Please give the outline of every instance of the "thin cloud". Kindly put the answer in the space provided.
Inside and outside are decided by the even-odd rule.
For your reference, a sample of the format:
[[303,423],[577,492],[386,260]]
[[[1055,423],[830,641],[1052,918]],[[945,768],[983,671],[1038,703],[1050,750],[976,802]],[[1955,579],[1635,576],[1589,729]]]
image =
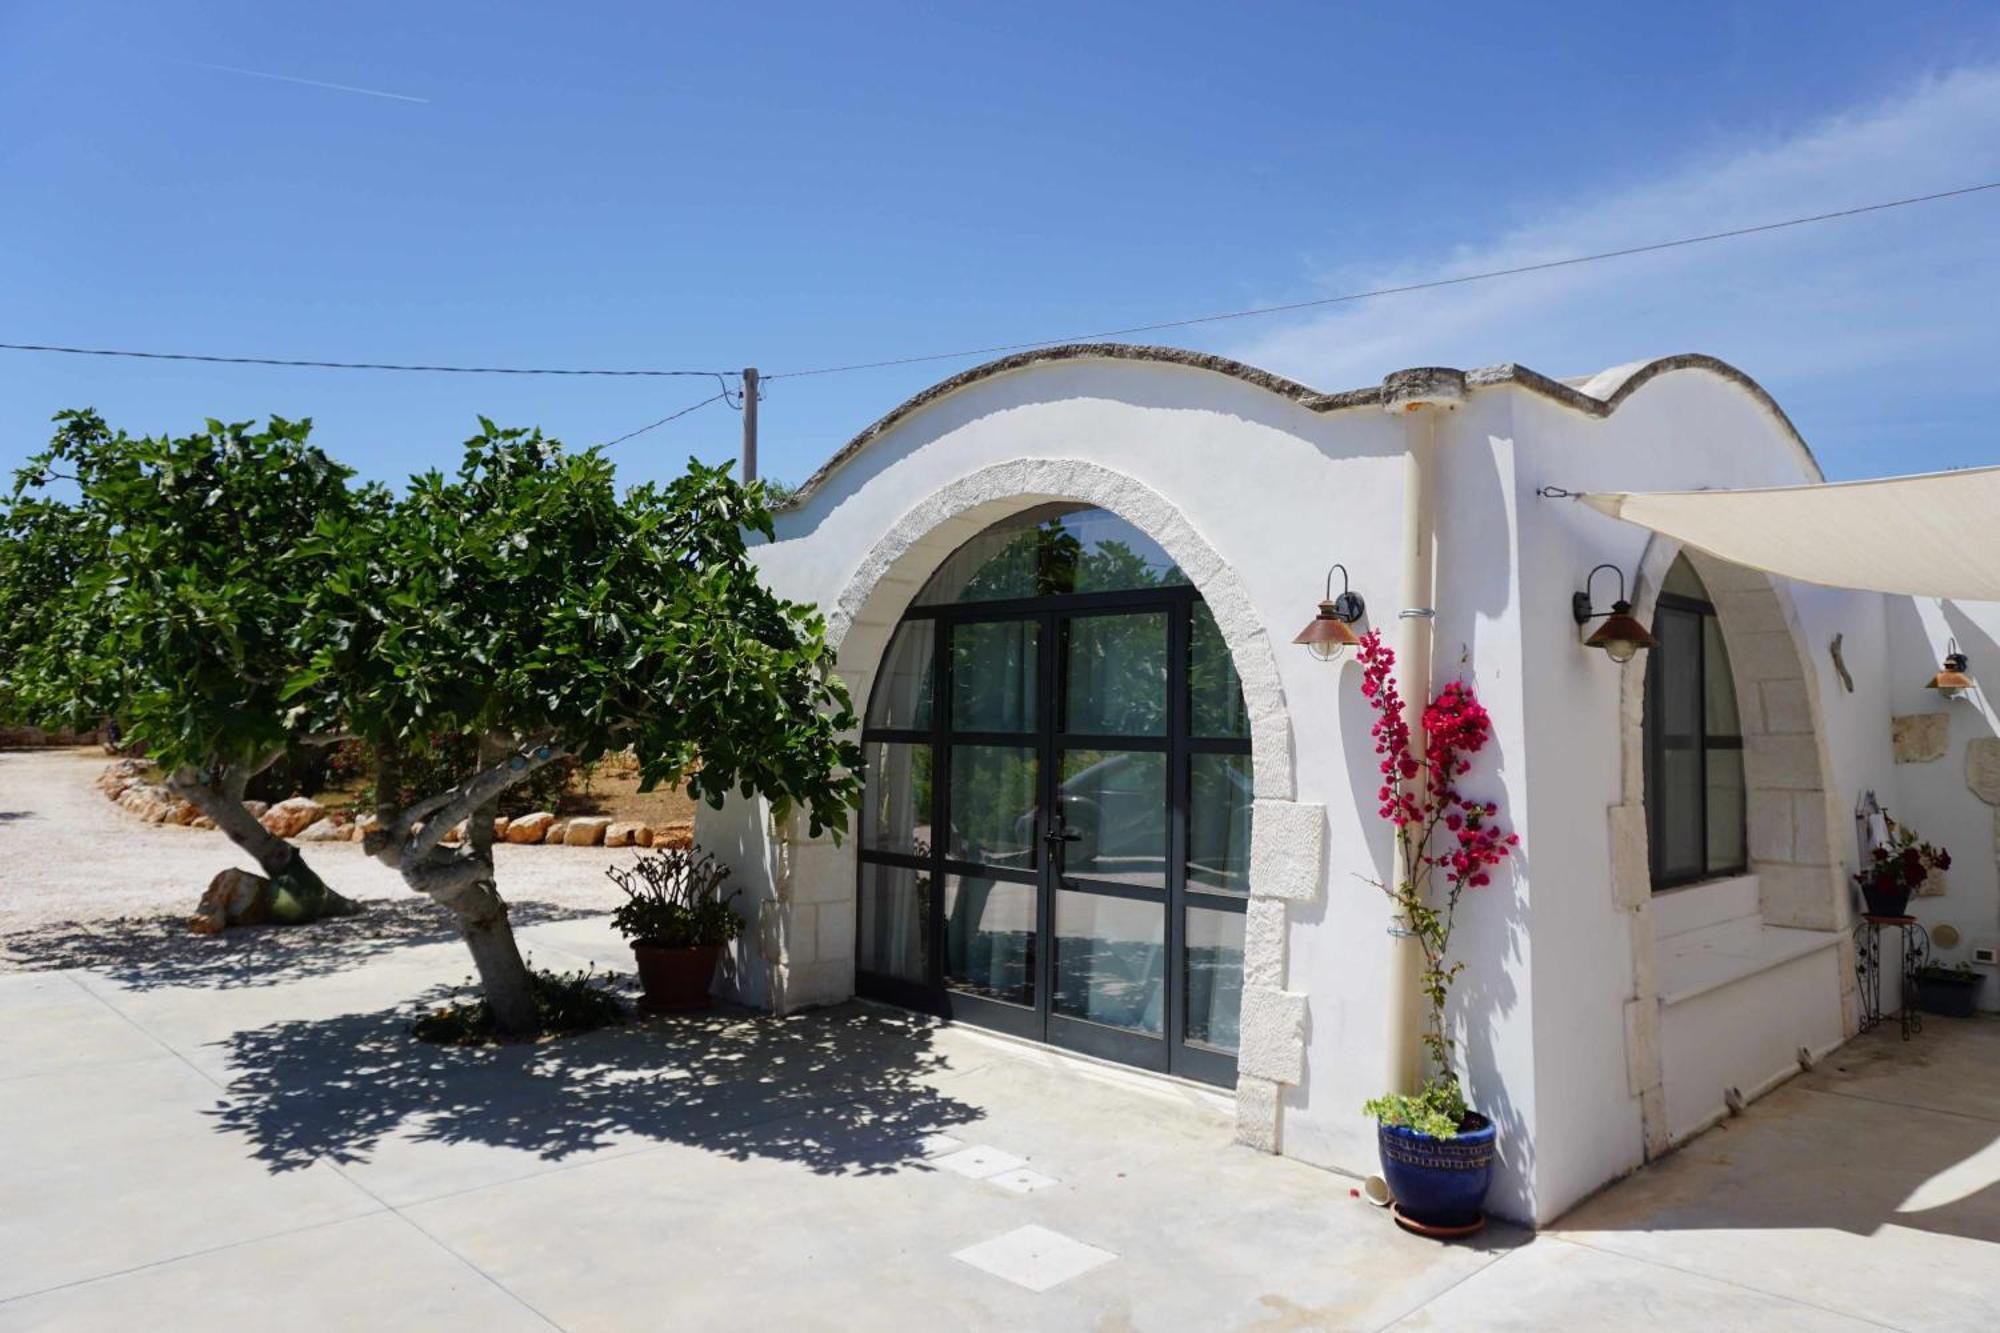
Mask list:
[[335,83],[301,77],[198,61],[176,61],[196,68],[300,85],[411,103],[430,104],[430,99],[393,92]]
[[[1894,212],[1584,267],[1360,303],[1232,340],[1220,350],[1309,383],[1333,388],[1366,384],[1403,365],[1521,362],[1551,374],[1573,375],[1656,354],[1702,350],[1730,359],[1774,388],[1786,402],[1832,423],[1821,436],[1837,448],[1883,439],[1884,403],[1930,413],[1941,400],[1978,412],[1966,396],[2000,354],[2000,326],[1990,316],[2000,292],[2000,253],[1991,243],[2000,221],[2000,196],[1978,195]],[[1434,260],[1384,267],[1338,263],[1314,271],[1315,285],[1332,292],[1396,285],[1534,263],[2000,177],[2000,65],[1964,67],[1920,84],[1898,97],[1847,110],[1791,135],[1663,165],[1602,193],[1540,208],[1535,219]],[[1971,449],[1971,438],[1943,441],[1911,419],[1895,432],[1908,445]]]

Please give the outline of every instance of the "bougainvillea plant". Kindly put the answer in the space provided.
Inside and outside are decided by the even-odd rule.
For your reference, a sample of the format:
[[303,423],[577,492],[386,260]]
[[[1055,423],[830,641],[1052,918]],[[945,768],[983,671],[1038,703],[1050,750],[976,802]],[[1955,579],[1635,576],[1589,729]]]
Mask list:
[[1464,965],[1448,958],[1456,907],[1465,891],[1489,885],[1494,871],[1520,842],[1500,821],[1497,803],[1469,798],[1458,785],[1491,737],[1491,719],[1469,683],[1449,682],[1422,712],[1424,742],[1418,750],[1393,671],[1395,656],[1376,630],[1361,637],[1362,693],[1377,716],[1371,728],[1382,777],[1377,812],[1395,828],[1402,876],[1394,885],[1374,881],[1394,903],[1398,928],[1416,940],[1424,958],[1419,988],[1429,1007],[1423,1040],[1434,1070],[1420,1094],[1396,1094],[1368,1102],[1365,1110],[1388,1124],[1402,1124],[1441,1138],[1457,1133],[1466,1109],[1453,1061],[1454,1044],[1444,1014],[1449,989]]

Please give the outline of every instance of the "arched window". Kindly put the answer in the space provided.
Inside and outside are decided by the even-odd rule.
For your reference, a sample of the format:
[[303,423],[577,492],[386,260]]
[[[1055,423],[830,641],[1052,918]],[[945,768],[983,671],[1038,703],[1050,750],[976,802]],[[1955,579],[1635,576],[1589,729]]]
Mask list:
[[1644,720],[1646,767],[1645,789],[1653,886],[1655,891],[1746,870],[1746,793],[1741,728],[1727,650],[1711,598],[1692,566],[1683,556],[1675,561],[1662,585],[1652,628],[1655,640],[1647,665]]
[[1252,783],[1248,716],[1231,658],[1203,599],[1157,543],[1111,512],[1070,502],[1039,505],[989,527],[955,551],[926,583],[889,643],[863,719],[866,787],[859,851],[857,991],[1120,1060],[1224,1083],[1233,1080],[1241,986]]

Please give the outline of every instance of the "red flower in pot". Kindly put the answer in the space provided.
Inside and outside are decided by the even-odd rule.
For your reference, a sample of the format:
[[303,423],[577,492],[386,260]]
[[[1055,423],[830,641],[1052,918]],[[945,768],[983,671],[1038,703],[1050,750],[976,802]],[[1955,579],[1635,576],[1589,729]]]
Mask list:
[[1950,869],[1951,859],[1947,851],[1923,841],[1911,830],[1884,814],[1887,841],[1872,848],[1869,863],[1853,877],[1862,894],[1867,915],[1881,917],[1906,916],[1909,898],[1925,884],[1932,873],[1941,873]]

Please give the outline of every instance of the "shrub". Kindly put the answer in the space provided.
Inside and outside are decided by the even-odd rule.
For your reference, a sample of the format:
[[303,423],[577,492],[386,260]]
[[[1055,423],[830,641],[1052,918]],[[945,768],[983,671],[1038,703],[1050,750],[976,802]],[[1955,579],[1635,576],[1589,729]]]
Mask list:
[[1375,1117],[1382,1124],[1405,1127],[1435,1138],[1452,1138],[1459,1134],[1469,1112],[1459,1081],[1455,1077],[1437,1076],[1428,1080],[1418,1094],[1390,1094],[1365,1102],[1364,1112]]
[[273,803],[295,796],[316,797],[336,780],[335,747],[296,744],[271,765],[247,780],[244,794],[248,798]]
[[[539,968],[531,972],[531,988],[539,1020],[539,1036],[564,1036],[622,1023],[627,1015],[620,997],[600,985],[593,968],[566,974]],[[489,1003],[483,996],[446,1003],[418,1017],[411,1025],[411,1033],[418,1039],[439,1044],[467,1046],[488,1044],[502,1038]]]
[[720,895],[730,871],[711,854],[690,847],[658,849],[641,855],[632,867],[608,867],[606,873],[628,899],[613,912],[612,926],[634,943],[671,948],[725,945],[740,934],[744,926],[731,905],[736,894]]

